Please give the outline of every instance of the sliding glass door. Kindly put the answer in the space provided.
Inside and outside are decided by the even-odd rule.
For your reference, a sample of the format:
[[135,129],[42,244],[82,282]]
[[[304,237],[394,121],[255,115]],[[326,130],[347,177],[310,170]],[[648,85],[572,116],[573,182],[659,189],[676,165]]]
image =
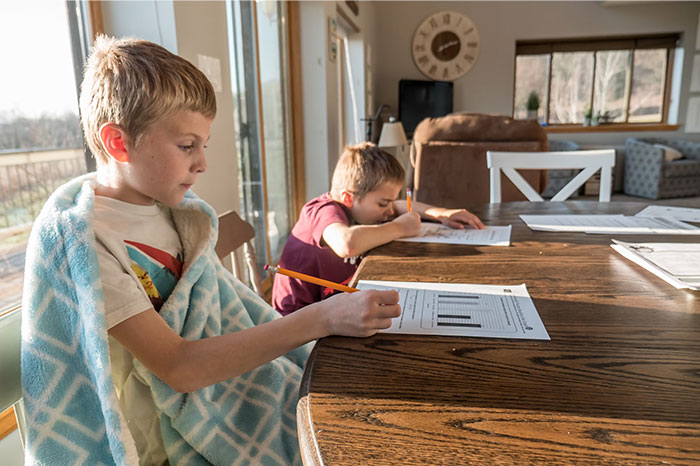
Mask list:
[[264,264],[278,261],[294,221],[292,185],[291,128],[290,124],[287,28],[287,2],[265,1],[234,1],[229,4],[230,41],[234,102],[236,113],[236,126],[239,163],[239,182],[243,216],[256,230],[255,244],[258,266],[262,275]]

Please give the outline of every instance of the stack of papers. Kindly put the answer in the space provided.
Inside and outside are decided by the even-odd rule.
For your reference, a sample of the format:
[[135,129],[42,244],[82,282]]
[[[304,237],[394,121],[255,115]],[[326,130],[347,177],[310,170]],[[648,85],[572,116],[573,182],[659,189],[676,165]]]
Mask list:
[[468,227],[464,229],[454,229],[438,223],[421,223],[421,230],[419,235],[415,237],[403,238],[398,239],[398,241],[440,243],[470,245],[480,245],[509,246],[510,242],[511,226],[490,226],[485,229],[479,230]]
[[677,288],[687,288],[695,290],[700,289],[700,243],[627,243],[613,239],[612,248],[620,254],[651,272]]
[[583,232],[591,234],[690,234],[696,235],[700,234],[700,228],[683,222],[671,217],[657,217],[610,215],[520,215],[521,219],[527,224],[530,229],[540,231],[552,231]]

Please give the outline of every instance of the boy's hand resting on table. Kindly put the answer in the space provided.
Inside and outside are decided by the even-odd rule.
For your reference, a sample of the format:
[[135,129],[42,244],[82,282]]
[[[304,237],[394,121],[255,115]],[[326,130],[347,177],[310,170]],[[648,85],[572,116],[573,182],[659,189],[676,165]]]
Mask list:
[[426,213],[438,220],[443,224],[454,229],[464,229],[466,223],[475,229],[482,229],[486,228],[480,219],[475,215],[464,209],[447,209],[434,207],[427,210]]
[[416,236],[420,234],[420,227],[421,223],[420,216],[417,212],[410,212],[404,213],[393,219],[392,222],[399,226],[401,233],[399,237],[412,237]]
[[357,292],[337,294],[321,302],[327,307],[323,315],[326,317],[326,325],[329,335],[337,335],[357,337],[367,337],[391,326],[391,319],[400,316],[399,295],[396,290],[365,290]]

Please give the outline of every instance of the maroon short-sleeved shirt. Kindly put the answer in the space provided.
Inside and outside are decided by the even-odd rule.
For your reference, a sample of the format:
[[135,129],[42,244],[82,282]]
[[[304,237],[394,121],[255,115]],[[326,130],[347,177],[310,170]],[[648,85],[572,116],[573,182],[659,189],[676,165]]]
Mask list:
[[[351,214],[345,206],[331,199],[327,192],[305,204],[285,246],[279,263],[280,267],[339,283],[347,284],[352,277],[359,263],[360,257],[344,259],[335,254],[331,248],[323,242],[322,235],[326,227],[334,223],[341,223],[350,226],[352,222]],[[333,294],[335,290],[296,279],[280,274],[275,274],[272,296],[272,306],[282,314],[286,315],[306,305],[320,301]]]

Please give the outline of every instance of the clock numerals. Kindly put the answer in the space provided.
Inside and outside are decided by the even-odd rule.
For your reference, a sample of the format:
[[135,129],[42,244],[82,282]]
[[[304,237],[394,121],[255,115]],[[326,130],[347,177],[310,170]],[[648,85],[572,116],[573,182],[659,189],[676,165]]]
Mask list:
[[464,70],[460,67],[458,63],[456,63],[455,66],[458,74],[461,74]]
[[421,66],[428,64],[430,60],[429,60],[428,56],[424,55],[417,59],[418,64]]
[[442,75],[443,79],[447,79],[449,75],[449,71],[447,67],[446,67],[444,68],[443,69],[443,73]]
[[435,18],[431,18],[429,21],[429,23],[432,28],[432,29],[436,29],[438,27],[438,23],[436,19]]
[[414,48],[414,51],[417,52],[425,52],[425,45],[423,44],[416,44]]
[[428,73],[430,76],[434,76],[436,74],[437,70],[437,65],[433,64],[428,71]]
[[419,31],[419,33],[424,39],[428,37],[429,35],[429,31],[427,32],[423,31]]
[[448,13],[447,13],[442,16],[443,22],[443,24],[448,25],[450,24],[451,20],[451,15]]
[[469,42],[465,45],[470,48],[475,48],[479,46],[478,42],[472,41],[473,42]]
[[465,37],[466,36],[470,34],[475,31],[474,27],[470,27],[470,28],[466,30],[462,33]]
[[474,62],[474,57],[470,55],[466,54],[462,58],[470,64]]

